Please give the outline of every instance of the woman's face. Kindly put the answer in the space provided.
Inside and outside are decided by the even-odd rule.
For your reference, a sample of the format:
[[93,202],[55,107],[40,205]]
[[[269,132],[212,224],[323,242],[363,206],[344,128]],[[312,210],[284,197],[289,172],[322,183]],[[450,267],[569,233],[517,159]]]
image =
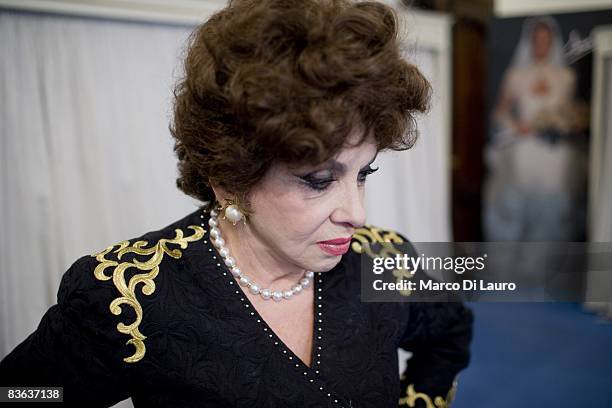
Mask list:
[[292,267],[319,272],[331,270],[340,260],[342,254],[348,251],[350,238],[356,229],[365,223],[364,199],[365,180],[368,175],[375,171],[370,165],[376,157],[377,149],[375,144],[370,138],[358,146],[350,146],[357,136],[353,134],[349,139],[349,144],[336,157],[320,166],[295,168],[282,164],[273,165],[263,179],[249,194],[252,212],[248,220],[248,232],[253,235],[264,250],[279,263]]
[[539,61],[545,60],[549,57],[550,50],[552,43],[552,34],[550,29],[548,26],[541,24],[543,25],[537,25],[533,33],[533,55],[535,59]]

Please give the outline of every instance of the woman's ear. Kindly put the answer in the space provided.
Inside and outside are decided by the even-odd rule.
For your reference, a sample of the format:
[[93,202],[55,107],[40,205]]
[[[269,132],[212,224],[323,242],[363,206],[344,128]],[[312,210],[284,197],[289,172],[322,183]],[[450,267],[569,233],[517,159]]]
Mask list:
[[251,210],[248,199],[249,193],[242,195],[237,195],[233,193],[214,183],[210,183],[210,186],[214,193],[216,202],[220,204],[221,207],[231,204],[237,205],[242,212],[246,215],[251,215]]
[[222,205],[225,201],[231,197],[231,193],[230,195],[226,190],[219,186],[211,183],[210,185],[214,193],[216,201]]

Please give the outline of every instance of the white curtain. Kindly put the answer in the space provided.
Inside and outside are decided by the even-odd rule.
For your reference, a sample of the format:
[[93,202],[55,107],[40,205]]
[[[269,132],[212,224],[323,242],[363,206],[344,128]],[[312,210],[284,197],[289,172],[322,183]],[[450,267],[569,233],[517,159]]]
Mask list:
[[4,355],[36,328],[42,314],[54,302],[61,274],[80,256],[92,253],[108,245],[163,226],[195,209],[195,200],[188,199],[175,188],[176,166],[168,126],[171,115],[172,84],[179,71],[178,60],[189,30],[183,27],[118,22],[7,12],[0,12],[0,134],[1,138],[0,221],[3,230],[0,239],[0,356]]
[[450,203],[449,136],[445,132],[443,125],[447,119],[443,115],[443,98],[449,96],[449,90],[444,87],[443,69],[440,69],[441,52],[428,48],[417,48],[406,57],[416,65],[432,84],[433,94],[430,111],[425,115],[418,116],[418,126],[419,136],[414,147],[408,151],[380,153],[375,163],[381,169],[371,177],[366,188],[367,223],[399,231],[412,241],[418,242],[451,241]]

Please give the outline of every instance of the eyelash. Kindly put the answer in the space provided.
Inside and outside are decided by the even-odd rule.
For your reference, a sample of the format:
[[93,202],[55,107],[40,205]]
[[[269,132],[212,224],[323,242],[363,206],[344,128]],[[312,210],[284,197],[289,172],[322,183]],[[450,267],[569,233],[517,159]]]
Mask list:
[[[311,189],[320,192],[328,188],[330,184],[337,180],[332,177],[328,177],[319,179],[310,175],[306,175],[299,178],[306,184],[306,186]],[[365,183],[367,176],[377,171],[379,168],[368,167],[368,168],[359,172],[358,178],[358,182],[361,184]]]

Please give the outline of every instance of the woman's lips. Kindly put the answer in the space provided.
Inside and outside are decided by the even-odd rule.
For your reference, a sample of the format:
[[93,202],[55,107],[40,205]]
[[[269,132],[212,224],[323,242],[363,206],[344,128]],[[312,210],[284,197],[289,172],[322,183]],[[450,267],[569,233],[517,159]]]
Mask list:
[[320,248],[325,252],[331,255],[337,256],[345,254],[349,250],[351,238],[350,237],[346,238],[341,238],[325,241],[321,241],[317,242]]

